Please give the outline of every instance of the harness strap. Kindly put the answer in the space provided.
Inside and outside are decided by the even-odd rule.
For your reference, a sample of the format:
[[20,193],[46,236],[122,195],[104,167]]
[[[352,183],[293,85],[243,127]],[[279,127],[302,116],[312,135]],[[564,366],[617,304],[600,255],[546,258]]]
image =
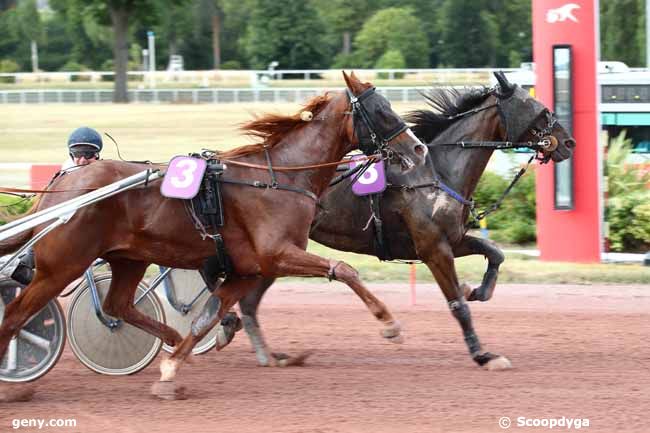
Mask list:
[[263,189],[273,189],[284,190],[299,193],[304,195],[315,201],[318,201],[318,198],[313,192],[289,185],[276,184],[275,186],[259,181],[251,181],[253,182],[239,180],[229,179],[225,179],[221,178],[217,180],[217,182],[248,186]]
[[388,184],[387,187],[390,188],[396,188],[406,190],[416,189],[423,188],[431,187],[436,189],[440,189],[462,204],[467,206],[474,207],[474,202],[465,198],[453,189],[438,179],[433,182],[413,185],[400,185]]
[[339,175],[332,180],[329,185],[331,187],[336,185],[345,179],[346,179],[354,175],[360,171],[364,166],[365,165],[361,164],[350,169],[346,169],[345,172]]
[[438,179],[438,187],[463,205],[470,206],[470,208],[473,208],[475,202],[468,200],[463,197],[453,189]]
[[268,170],[272,181],[271,186],[273,188],[275,188],[278,184],[273,168],[270,154],[268,150],[269,149],[265,147],[264,149],[267,162],[268,166]]
[[453,115],[447,117],[448,120],[456,120],[473,115],[482,111],[483,111],[487,110],[491,108],[498,107],[498,103],[496,103],[483,107],[476,108],[463,112]]
[[537,144],[532,142],[491,141],[490,141],[460,141],[452,143],[437,143],[437,145],[458,146],[465,149],[470,148],[504,149],[526,148],[538,151],[545,150],[545,146],[541,144]]
[[380,202],[381,194],[370,194],[369,197],[370,204],[374,229],[377,257],[383,261],[392,259],[392,255],[389,249],[389,245],[385,241],[383,229],[383,223],[381,217]]
[[506,189],[502,194],[500,198],[487,209],[479,213],[475,213],[474,207],[470,208],[472,215],[476,221],[479,221],[498,209],[505,198],[509,193],[514,186],[523,175],[529,167],[535,156],[531,156],[526,165],[526,166],[520,169]]

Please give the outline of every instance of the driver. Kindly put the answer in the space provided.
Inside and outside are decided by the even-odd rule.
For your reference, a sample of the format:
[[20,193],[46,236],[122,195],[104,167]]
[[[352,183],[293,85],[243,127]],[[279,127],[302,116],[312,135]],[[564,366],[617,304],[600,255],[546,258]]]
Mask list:
[[[101,136],[96,130],[88,127],[80,127],[73,131],[69,137],[67,146],[69,157],[62,166],[62,170],[66,170],[87,165],[99,160],[103,144]],[[30,283],[33,277],[35,265],[33,250],[31,247],[18,261],[15,267],[11,265],[4,269],[3,273],[7,274],[12,279],[22,284],[26,285]],[[2,258],[0,258],[0,264],[2,264]]]

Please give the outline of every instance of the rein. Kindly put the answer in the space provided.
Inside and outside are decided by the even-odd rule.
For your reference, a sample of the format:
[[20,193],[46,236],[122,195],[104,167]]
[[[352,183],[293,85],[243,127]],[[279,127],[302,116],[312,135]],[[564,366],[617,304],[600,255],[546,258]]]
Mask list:
[[[272,170],[277,171],[296,171],[314,169],[326,167],[337,166],[343,164],[349,163],[349,160],[343,159],[343,160],[332,162],[312,165],[298,166],[293,166],[289,167],[285,166],[272,166]],[[220,161],[237,166],[259,169],[268,170],[270,166],[243,162],[230,159],[220,159]],[[372,159],[379,159],[379,155],[375,154],[373,155],[365,156],[359,159],[367,160]]]
[[74,192],[85,191],[93,191],[98,188],[87,188],[68,190],[46,190],[24,189],[18,188],[0,187],[0,194],[16,195],[23,194],[33,194],[56,193]]

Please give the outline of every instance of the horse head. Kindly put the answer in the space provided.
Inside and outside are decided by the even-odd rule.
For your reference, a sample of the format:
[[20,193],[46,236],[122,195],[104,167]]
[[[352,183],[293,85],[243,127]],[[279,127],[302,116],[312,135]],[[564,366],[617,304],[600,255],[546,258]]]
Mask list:
[[349,75],[343,72],[343,76],[347,85],[346,91],[352,108],[352,115],[346,126],[347,137],[350,143],[361,150],[367,155],[380,153],[392,163],[399,163],[403,171],[409,171],[415,166],[424,165],[428,149],[413,133],[400,116],[393,111],[389,102],[385,97],[375,91],[375,87],[370,83],[362,83],[353,72]]
[[551,159],[557,163],[570,157],[576,144],[574,139],[557,120],[555,114],[518,85],[510,83],[502,72],[494,72],[498,83],[496,90],[498,108],[505,128],[507,140],[511,142],[531,142],[535,144],[542,144],[543,148],[542,152],[546,161]]

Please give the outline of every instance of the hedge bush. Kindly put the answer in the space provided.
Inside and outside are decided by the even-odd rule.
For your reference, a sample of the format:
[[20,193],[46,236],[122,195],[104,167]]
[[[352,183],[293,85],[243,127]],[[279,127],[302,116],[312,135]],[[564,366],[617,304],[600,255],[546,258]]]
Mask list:
[[607,154],[605,165],[605,174],[607,178],[607,186],[608,196],[605,211],[605,218],[609,225],[610,250],[614,251],[637,252],[646,252],[650,250],[650,187],[650,173],[644,173],[637,167],[628,162],[633,147],[624,130],[622,133],[608,141]]
[[[529,172],[522,177],[506,197],[498,210],[487,216],[487,223],[491,239],[501,242],[521,244],[535,242],[536,238],[536,216],[535,177],[533,173]],[[473,196],[477,206],[478,211],[485,209],[497,201],[501,196],[511,181],[493,172],[484,172]]]

